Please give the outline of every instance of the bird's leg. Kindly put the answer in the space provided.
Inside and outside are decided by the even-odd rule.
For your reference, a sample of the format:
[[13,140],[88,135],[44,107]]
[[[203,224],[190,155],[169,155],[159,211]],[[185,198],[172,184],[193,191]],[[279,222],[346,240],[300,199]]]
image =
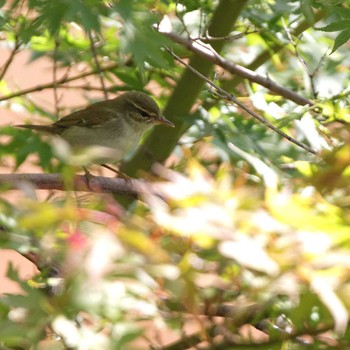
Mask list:
[[118,175],[118,177],[122,178],[127,181],[129,181],[133,178],[130,178],[129,176],[118,170],[113,168],[106,164],[102,164],[100,165],[108,169],[109,170],[110,170]]

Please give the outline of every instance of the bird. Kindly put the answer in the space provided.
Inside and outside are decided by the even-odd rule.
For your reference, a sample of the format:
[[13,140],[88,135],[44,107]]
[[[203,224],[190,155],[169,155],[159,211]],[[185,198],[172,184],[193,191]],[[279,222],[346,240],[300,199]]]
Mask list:
[[[74,112],[49,125],[35,125],[31,124],[17,125],[15,127],[25,128],[53,135],[58,135],[67,142],[74,149],[79,149],[91,146],[101,146],[110,148],[113,152],[108,152],[108,156],[97,162],[106,168],[115,172],[120,176],[126,178],[130,178],[126,175],[104,163],[115,163],[121,160],[130,152],[135,150],[138,146],[144,133],[151,127],[155,125],[164,125],[170,127],[176,127],[173,123],[164,117],[154,99],[145,93],[138,91],[129,91],[120,95],[113,99],[104,100],[90,105],[83,109]],[[84,167],[85,175],[89,178],[91,175],[88,170]]]

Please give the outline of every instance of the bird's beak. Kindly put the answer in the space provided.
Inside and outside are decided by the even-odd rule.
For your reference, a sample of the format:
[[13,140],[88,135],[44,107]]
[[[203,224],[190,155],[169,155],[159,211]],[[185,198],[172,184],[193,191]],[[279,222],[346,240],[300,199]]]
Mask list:
[[161,117],[158,118],[154,120],[154,124],[160,125],[164,125],[166,126],[173,127],[174,129],[175,125],[172,122],[165,118],[161,116]]

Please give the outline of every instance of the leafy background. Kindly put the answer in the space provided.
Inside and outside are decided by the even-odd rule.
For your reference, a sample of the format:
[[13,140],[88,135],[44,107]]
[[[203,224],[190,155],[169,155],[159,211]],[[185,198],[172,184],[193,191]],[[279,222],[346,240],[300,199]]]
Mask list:
[[[175,129],[154,129],[148,134],[139,150],[124,161],[120,168],[130,176],[151,179],[139,201],[111,194],[71,192],[68,180],[77,169],[71,166],[69,155],[56,158],[63,149],[43,136],[3,124],[0,131],[2,169],[9,173],[22,171],[32,162],[43,173],[60,172],[66,180],[67,191],[37,195],[31,184],[21,183],[19,200],[9,200],[8,185],[2,181],[0,207],[1,248],[15,249],[37,265],[41,272],[30,279],[22,279],[16,268],[10,265],[6,274],[24,290],[22,294],[3,295],[0,300],[0,349],[188,349],[196,346],[202,349],[329,349],[349,347],[349,147],[348,50],[350,5],[348,1],[254,1],[230,0],[172,1],[21,0],[0,2],[1,39],[8,52],[0,70],[0,102],[10,111],[20,111],[34,121],[47,123],[66,114],[71,109],[129,90],[142,90],[153,95],[167,117],[177,125]],[[252,81],[230,73],[166,35],[168,31],[189,41],[210,44],[224,59],[247,68],[310,100],[310,105],[300,105]],[[30,62],[49,61],[49,68],[41,70],[46,82],[26,88],[13,84],[8,71],[22,52],[29,54]],[[277,128],[315,150],[316,156],[288,141],[244,112],[185,66],[176,61],[175,54]],[[78,103],[65,105],[66,95],[79,94]],[[43,90],[52,93],[51,104],[39,100]]]

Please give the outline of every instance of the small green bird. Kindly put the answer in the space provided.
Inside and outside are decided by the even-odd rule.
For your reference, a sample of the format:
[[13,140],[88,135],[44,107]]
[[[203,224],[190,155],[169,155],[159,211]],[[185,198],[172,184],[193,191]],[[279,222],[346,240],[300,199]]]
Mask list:
[[[66,141],[74,148],[82,148],[90,146],[102,146],[110,148],[113,150],[103,162],[117,162],[124,158],[128,153],[136,149],[140,142],[141,138],[145,131],[154,125],[163,125],[175,127],[173,123],[162,116],[159,108],[157,104],[151,97],[144,93],[136,91],[131,91],[122,94],[116,98],[99,102],[68,115],[50,125],[15,125],[18,127],[31,129],[44,132],[62,137]],[[100,164],[103,166],[118,173],[120,176],[122,173],[104,164]],[[84,168],[88,175],[88,171]]]

